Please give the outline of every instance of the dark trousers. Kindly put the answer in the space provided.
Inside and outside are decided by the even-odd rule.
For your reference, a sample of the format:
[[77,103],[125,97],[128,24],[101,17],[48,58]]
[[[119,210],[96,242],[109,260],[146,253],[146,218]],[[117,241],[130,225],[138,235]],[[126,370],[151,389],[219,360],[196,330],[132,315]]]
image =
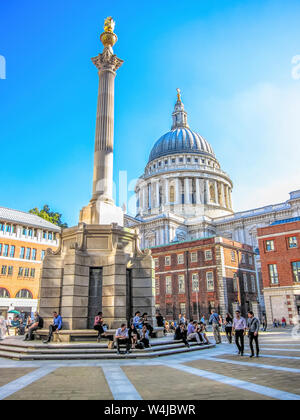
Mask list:
[[235,330],[235,342],[237,346],[240,353],[244,353],[244,330]]
[[226,336],[228,340],[229,343],[232,344],[232,327],[225,327]]
[[142,342],[144,344],[145,348],[149,348],[149,343],[150,345],[149,339],[145,338],[143,338],[139,341]]
[[49,328],[49,333],[47,341],[50,342],[52,338],[53,334],[58,328],[58,326],[52,325],[50,325]]
[[33,328],[29,328],[29,329],[25,336],[25,340],[30,340],[30,341],[34,339],[33,334],[33,332],[39,329],[39,327],[35,327]]
[[255,336],[253,332],[249,332],[249,343],[251,351],[251,354],[254,355],[254,352],[253,341],[255,342],[256,350],[256,355],[259,355],[259,347],[258,338],[258,334]]
[[103,326],[99,325],[95,325],[94,328],[94,330],[98,331],[98,338],[101,338],[101,336],[104,332]]
[[131,342],[129,338],[125,338],[127,339],[117,339],[117,348],[119,352],[120,350],[120,345],[126,345],[126,351],[129,351],[131,348]]

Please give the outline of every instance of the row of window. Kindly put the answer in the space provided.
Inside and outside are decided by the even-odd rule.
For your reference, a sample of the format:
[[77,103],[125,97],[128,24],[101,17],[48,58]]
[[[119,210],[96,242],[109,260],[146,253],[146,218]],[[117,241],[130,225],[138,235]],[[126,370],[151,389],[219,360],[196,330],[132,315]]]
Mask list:
[[[38,230],[33,228],[23,226],[22,229],[22,235],[28,237],[33,237],[37,238],[38,234]],[[0,223],[0,232],[16,233],[17,227],[16,225]],[[43,239],[54,240],[56,240],[56,233],[54,232],[43,231],[42,235]]]
[[[25,289],[21,289],[23,290],[18,291],[15,297],[17,299],[33,299],[33,295],[32,294],[29,290]],[[0,298],[11,298],[10,294],[7,289],[3,288],[0,288]]]
[[[184,163],[184,158],[179,156],[176,160],[176,158],[171,158],[170,161],[166,159],[157,163],[155,163],[149,167],[149,172],[155,169],[160,167],[169,165],[169,163],[174,164],[178,163],[180,164]],[[193,157],[187,157],[186,159],[186,163],[192,163],[199,164],[199,162],[208,166],[213,166],[211,167],[220,168],[217,164],[212,161],[208,160],[206,160],[203,158],[199,159],[198,157],[191,158]]]
[[[237,252],[233,250],[231,252],[231,261],[234,262],[237,260]],[[247,258],[245,253],[242,253],[241,256],[241,262],[242,264],[246,264],[247,262]],[[252,255],[248,255],[247,253],[248,259],[248,264],[252,266],[253,264],[253,259]]]
[[[18,273],[18,277],[28,277],[35,278],[35,274],[36,272],[35,268],[27,268],[19,267]],[[5,275],[12,276],[14,271],[14,267],[12,266],[2,265],[1,270],[1,275]]]
[[[252,293],[256,293],[256,283],[255,276],[253,275],[250,276],[250,287],[249,289],[248,277],[246,273],[243,273],[243,278],[242,276],[243,284],[243,288],[245,293],[252,292]],[[233,290],[234,292],[238,292],[239,291],[239,287],[238,278],[237,274],[234,274],[233,281]]]
[[[207,291],[214,291],[214,273],[212,272],[207,272],[206,275],[206,285]],[[178,291],[179,294],[184,294],[186,290],[185,277],[185,275],[178,275],[177,277]],[[173,292],[173,287],[172,276],[166,276],[165,281],[165,291],[167,295],[171,295]],[[195,274],[192,274],[192,291],[195,292],[199,292],[200,288],[199,287],[199,276],[197,273],[193,273]],[[159,296],[160,294],[160,283],[158,277],[156,280],[156,295]]]
[[[277,264],[270,264],[268,267],[269,271],[269,276],[271,285],[272,284],[279,284],[279,277],[278,273]],[[300,261],[296,261],[291,264],[292,265],[293,281],[296,283],[300,283]]]
[[[182,314],[186,315],[186,307],[186,303],[179,303],[179,304],[178,308],[174,303],[166,303],[165,312],[166,316],[173,316],[174,320],[180,312],[181,315]],[[192,302],[192,313],[195,315],[200,316],[202,313],[201,309],[200,304],[199,302]],[[210,313],[211,309],[215,309],[215,303],[214,301],[210,301],[209,303],[208,301],[208,312]],[[160,305],[156,305],[156,309],[157,311],[161,311]]]
[[[33,260],[33,261],[37,260],[37,250],[33,248],[34,249],[27,247],[28,248],[22,247],[20,249],[19,257],[20,259]],[[14,245],[0,244],[0,256],[6,257],[15,258],[16,251],[16,247]],[[45,256],[45,250],[41,251],[41,260],[43,260]]]
[[[292,236],[287,238],[287,248],[290,249],[298,248],[298,241],[296,236]],[[265,250],[268,252],[275,251],[275,241],[273,240],[268,240],[266,241],[265,242]]]

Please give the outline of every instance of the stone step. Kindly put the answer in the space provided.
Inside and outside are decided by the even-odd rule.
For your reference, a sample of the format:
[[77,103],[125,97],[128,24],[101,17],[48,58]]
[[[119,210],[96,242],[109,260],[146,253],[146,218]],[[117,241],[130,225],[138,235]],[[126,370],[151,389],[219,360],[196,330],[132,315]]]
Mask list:
[[[45,345],[44,347],[33,348],[31,347],[22,346],[4,345],[0,344],[0,351],[7,351],[16,353],[20,353],[29,355],[42,354],[59,354],[63,355],[76,354],[112,354],[117,351],[114,349],[107,349],[107,347],[100,347],[93,346],[91,347],[87,345],[83,347],[77,348],[69,346],[69,348],[61,348],[58,346],[53,347]],[[182,342],[174,342],[172,343],[166,343],[159,345],[151,346],[151,348],[142,349],[135,349],[131,351],[134,353],[151,352],[155,352],[165,350],[176,349],[185,347]],[[191,347],[197,346],[197,343],[190,343]]]
[[102,360],[125,359],[148,358],[160,357],[182,353],[195,351],[199,351],[215,347],[215,345],[205,345],[201,346],[195,345],[190,348],[182,347],[175,347],[162,350],[154,351],[150,348],[149,351],[142,350],[141,352],[137,351],[127,355],[118,355],[115,350],[107,351],[103,353],[80,353],[64,354],[60,353],[50,354],[43,354],[39,352],[36,353],[26,354],[20,352],[4,350],[0,349],[0,357],[23,361],[53,361],[62,360],[66,361],[71,360]]

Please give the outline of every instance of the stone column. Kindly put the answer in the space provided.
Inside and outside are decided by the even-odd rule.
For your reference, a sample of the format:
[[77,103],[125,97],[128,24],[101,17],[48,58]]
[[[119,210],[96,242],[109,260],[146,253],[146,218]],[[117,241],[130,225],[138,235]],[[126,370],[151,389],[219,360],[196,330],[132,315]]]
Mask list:
[[208,204],[210,203],[210,194],[209,181],[207,178],[205,181],[205,203]]
[[190,204],[190,182],[189,178],[185,178],[184,183],[184,191],[185,201],[184,199],[185,204]]
[[175,203],[178,204],[176,205],[181,204],[180,189],[180,180],[181,179],[177,178],[175,180]]
[[214,181],[215,198],[215,203],[218,204],[219,202],[218,194],[217,181]]
[[160,185],[158,180],[156,183],[156,207],[158,208],[160,207],[159,194],[160,188],[159,190]]
[[196,204],[201,204],[201,197],[200,184],[200,180],[199,178],[195,178],[196,186]]
[[222,183],[221,185],[221,189],[222,197],[223,207],[226,207],[225,191],[225,184]]
[[142,208],[143,214],[146,210],[146,186],[143,186],[142,188],[143,204]]
[[166,206],[169,205],[169,179],[165,179],[165,204]]

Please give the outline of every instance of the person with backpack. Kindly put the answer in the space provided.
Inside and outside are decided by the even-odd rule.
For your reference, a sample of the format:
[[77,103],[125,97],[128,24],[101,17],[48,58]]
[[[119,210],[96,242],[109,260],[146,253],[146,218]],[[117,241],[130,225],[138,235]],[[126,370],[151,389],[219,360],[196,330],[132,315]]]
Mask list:
[[216,344],[221,344],[222,342],[220,331],[220,316],[216,313],[214,309],[211,311],[211,315],[209,320],[209,324],[212,325],[214,337],[216,342]]
[[29,327],[27,332],[23,341],[30,341],[34,339],[33,333],[37,330],[43,328],[44,324],[43,318],[39,316],[38,312],[36,312],[35,311],[33,324]]
[[103,323],[104,323],[103,317],[103,313],[101,312],[99,312],[95,318],[94,321],[94,330],[98,331],[98,333],[97,342],[99,343],[101,339],[101,335],[104,333]]
[[55,331],[60,331],[62,328],[62,318],[56,311],[52,313],[54,317],[53,320],[53,325],[52,323],[49,327],[49,334],[47,340],[46,340],[42,343],[46,344],[50,342]]

